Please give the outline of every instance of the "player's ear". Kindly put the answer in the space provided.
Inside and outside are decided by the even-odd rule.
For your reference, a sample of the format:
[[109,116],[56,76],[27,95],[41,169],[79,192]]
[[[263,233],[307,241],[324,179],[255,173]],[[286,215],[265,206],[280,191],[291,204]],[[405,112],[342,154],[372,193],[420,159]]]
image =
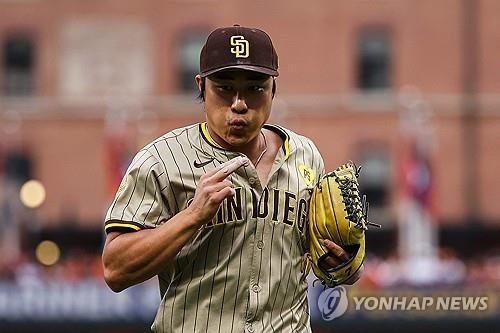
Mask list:
[[274,98],[276,91],[276,77],[272,77],[273,82],[272,85],[272,98]]
[[203,79],[200,74],[199,76],[199,74],[195,76],[195,80],[197,85],[200,92],[202,91]]
[[195,76],[195,80],[198,88],[199,90],[199,94],[197,98],[199,100],[202,102],[204,102],[205,84],[205,78],[202,78],[199,74]]

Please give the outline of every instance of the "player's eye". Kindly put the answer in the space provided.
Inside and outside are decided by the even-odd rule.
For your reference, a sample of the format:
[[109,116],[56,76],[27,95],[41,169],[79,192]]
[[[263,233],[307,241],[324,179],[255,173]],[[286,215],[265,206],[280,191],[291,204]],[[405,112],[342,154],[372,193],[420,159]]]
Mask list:
[[255,86],[251,86],[250,89],[251,91],[256,92],[264,92],[264,87],[257,85],[253,85]]
[[219,85],[218,84],[217,89],[222,92],[226,92],[233,91],[233,90],[232,86],[226,85]]

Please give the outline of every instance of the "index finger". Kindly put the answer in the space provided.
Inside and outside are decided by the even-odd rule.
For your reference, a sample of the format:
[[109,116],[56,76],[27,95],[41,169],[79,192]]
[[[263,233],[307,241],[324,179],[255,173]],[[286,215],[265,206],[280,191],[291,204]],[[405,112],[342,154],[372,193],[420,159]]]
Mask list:
[[217,167],[212,171],[213,175],[211,175],[215,180],[220,181],[224,180],[226,178],[232,173],[242,166],[248,164],[248,159],[244,157],[240,156],[237,157],[232,159],[222,164]]
[[333,254],[338,258],[344,261],[347,261],[349,258],[349,256],[343,248],[338,245],[334,242],[326,239],[325,241],[324,239],[324,244],[330,251]]

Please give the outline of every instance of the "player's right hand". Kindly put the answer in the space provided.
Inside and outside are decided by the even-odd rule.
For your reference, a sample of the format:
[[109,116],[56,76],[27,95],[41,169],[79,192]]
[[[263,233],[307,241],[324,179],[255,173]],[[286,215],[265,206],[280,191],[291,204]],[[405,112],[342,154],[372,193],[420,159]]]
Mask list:
[[240,156],[238,156],[218,166],[201,177],[195,192],[193,200],[186,210],[195,220],[198,225],[204,224],[211,220],[215,215],[222,201],[226,198],[234,195],[235,191],[232,183],[228,180],[226,178],[240,167],[249,163],[248,158]]

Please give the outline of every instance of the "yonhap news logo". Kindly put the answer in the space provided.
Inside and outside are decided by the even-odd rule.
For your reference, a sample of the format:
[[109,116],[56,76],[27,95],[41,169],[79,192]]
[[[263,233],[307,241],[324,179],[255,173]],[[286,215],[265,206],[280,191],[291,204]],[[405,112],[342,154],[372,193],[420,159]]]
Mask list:
[[322,291],[317,299],[318,309],[324,321],[331,321],[344,315],[349,310],[353,312],[375,313],[390,312],[406,313],[411,316],[417,313],[425,313],[435,315],[457,313],[461,314],[466,313],[481,313],[492,312],[496,306],[496,298],[491,295],[457,294],[438,294],[430,295],[417,292],[413,295],[401,292],[392,295],[388,295],[383,292],[373,295],[358,295],[359,292],[354,291],[354,295],[348,295],[347,288],[340,286]]
[[435,297],[425,296],[370,296],[368,297],[353,297],[355,305],[355,310],[376,311],[461,311],[486,311],[488,308],[488,296],[439,296]]
[[319,295],[318,300],[318,307],[324,321],[330,321],[343,315],[346,311],[348,307],[348,303],[347,292],[345,288],[341,286],[336,287],[331,289],[326,289]]

